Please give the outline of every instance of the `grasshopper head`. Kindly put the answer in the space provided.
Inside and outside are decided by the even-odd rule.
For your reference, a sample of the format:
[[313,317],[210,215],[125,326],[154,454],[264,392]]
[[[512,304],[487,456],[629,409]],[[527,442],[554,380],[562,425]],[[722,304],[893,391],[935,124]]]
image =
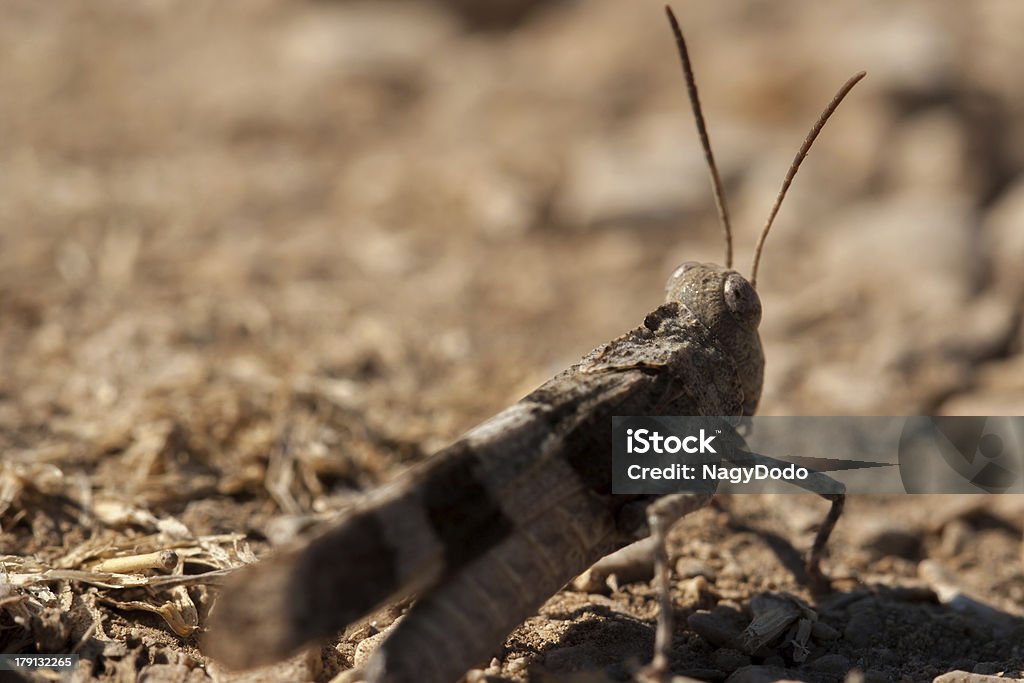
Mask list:
[[763,378],[764,359],[758,331],[762,310],[760,299],[753,286],[738,272],[714,264],[687,262],[678,267],[669,278],[666,288],[666,302],[680,302],[712,335],[723,352],[734,361],[743,391],[744,414],[753,415],[760,397]]
[[683,263],[670,277],[667,287],[667,302],[677,302],[686,307],[709,332],[722,352],[733,360],[743,394],[743,411],[745,415],[752,415],[759,400],[762,386],[764,359],[757,329],[761,318],[761,303],[756,291],[757,272],[764,243],[792,180],[819,133],[845,96],[866,75],[862,71],[846,81],[812,127],[791,164],[756,245],[749,281],[739,273],[731,269],[733,252],[731,227],[722,183],[714,159],[683,34],[671,9],[665,8],[675,38],[699,137],[708,165],[725,244],[725,266],[692,262]]

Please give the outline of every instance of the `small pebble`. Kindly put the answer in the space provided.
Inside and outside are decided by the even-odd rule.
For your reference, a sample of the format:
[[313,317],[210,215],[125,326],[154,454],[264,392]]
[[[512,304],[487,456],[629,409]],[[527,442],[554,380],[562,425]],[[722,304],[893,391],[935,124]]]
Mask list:
[[946,556],[951,557],[959,555],[966,546],[972,535],[972,527],[966,522],[959,519],[955,519],[948,523],[944,528],[942,532],[941,545],[941,552]]
[[814,639],[821,641],[829,641],[838,639],[841,635],[839,631],[826,623],[817,620],[812,626],[811,634]]
[[709,607],[717,603],[720,597],[713,587],[702,574],[688,580],[683,584],[682,589],[685,603],[689,605],[695,605],[705,607]]
[[836,674],[846,674],[849,670],[851,666],[850,660],[839,654],[828,654],[806,664],[806,669],[817,672]]
[[681,579],[687,579],[701,576],[713,583],[716,578],[716,571],[706,563],[700,560],[692,558],[680,558],[675,565],[675,571],[677,576]]
[[698,612],[691,615],[687,620],[688,626],[710,644],[728,648],[734,647],[739,632],[730,625],[710,612]]
[[509,673],[516,674],[526,670],[528,663],[527,658],[523,657],[518,657],[508,661],[507,666],[507,670]]
[[739,582],[744,581],[747,577],[747,575],[743,568],[736,562],[730,562],[725,565],[718,575],[724,578]]

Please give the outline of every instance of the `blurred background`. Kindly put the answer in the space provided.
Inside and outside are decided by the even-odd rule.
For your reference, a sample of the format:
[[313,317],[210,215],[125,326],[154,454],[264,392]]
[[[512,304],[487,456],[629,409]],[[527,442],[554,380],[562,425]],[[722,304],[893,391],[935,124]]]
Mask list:
[[[180,518],[194,530],[262,530],[275,515],[323,510],[433,451],[605,341],[637,325],[662,300],[664,280],[680,261],[722,261],[719,227],[674,45],[660,2],[583,1],[281,2],[7,0],[0,35],[0,449],[14,493],[0,496],[0,546],[6,552],[54,557],[83,531],[72,521],[34,522],[20,512],[60,494],[85,506],[107,497]],[[829,123],[800,172],[769,238],[759,277],[767,374],[760,410],[766,414],[1024,414],[1024,286],[1024,90],[1020,86],[1024,6],[1014,0],[782,3],[673,3],[685,33],[734,221],[737,267],[747,274],[754,243],[793,155],[813,121],[847,76],[869,72]]]

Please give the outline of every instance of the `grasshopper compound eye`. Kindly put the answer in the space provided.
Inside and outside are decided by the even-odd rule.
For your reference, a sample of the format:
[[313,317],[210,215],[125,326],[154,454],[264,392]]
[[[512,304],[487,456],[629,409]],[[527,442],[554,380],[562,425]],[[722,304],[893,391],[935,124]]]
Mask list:
[[758,294],[752,285],[739,273],[730,273],[726,278],[723,285],[723,297],[726,304],[733,316],[740,321],[755,326],[761,321],[762,307]]

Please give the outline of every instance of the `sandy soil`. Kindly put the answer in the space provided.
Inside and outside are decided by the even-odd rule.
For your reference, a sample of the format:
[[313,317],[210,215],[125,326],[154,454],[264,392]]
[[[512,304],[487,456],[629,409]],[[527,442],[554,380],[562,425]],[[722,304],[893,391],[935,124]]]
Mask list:
[[[10,0],[0,28],[0,527],[0,652],[79,652],[85,662],[73,681],[231,681],[198,646],[219,577],[350,504],[354,497],[425,457],[596,346],[634,326],[661,300],[664,280],[679,261],[722,259],[716,217],[668,29],[659,4],[614,2],[498,2],[489,11],[469,2],[112,2]],[[798,178],[767,247],[759,280],[768,371],[760,410],[766,414],[1024,414],[1024,288],[1024,91],[1019,87],[1024,9],[1019,3],[881,2],[679,4],[736,226],[741,271],[790,159],[821,107],[851,72],[870,72],[826,130]],[[925,681],[953,671],[1024,678],[1024,566],[1020,557],[1024,503],[1015,497],[855,497],[837,530],[828,570],[843,579],[830,596],[811,596],[798,565],[825,506],[812,496],[733,496],[684,520],[671,534],[677,623],[673,671],[707,681],[834,680]],[[511,636],[475,676],[487,680],[621,680],[651,653],[656,602],[650,583],[642,579],[591,592],[564,590]],[[351,666],[358,644],[400,612],[394,609],[275,671],[255,672],[248,680],[326,681]],[[819,623],[802,654],[782,633],[749,653],[735,637],[764,608],[792,604],[804,599]],[[169,549],[176,557],[132,581],[101,574],[104,559]]]

